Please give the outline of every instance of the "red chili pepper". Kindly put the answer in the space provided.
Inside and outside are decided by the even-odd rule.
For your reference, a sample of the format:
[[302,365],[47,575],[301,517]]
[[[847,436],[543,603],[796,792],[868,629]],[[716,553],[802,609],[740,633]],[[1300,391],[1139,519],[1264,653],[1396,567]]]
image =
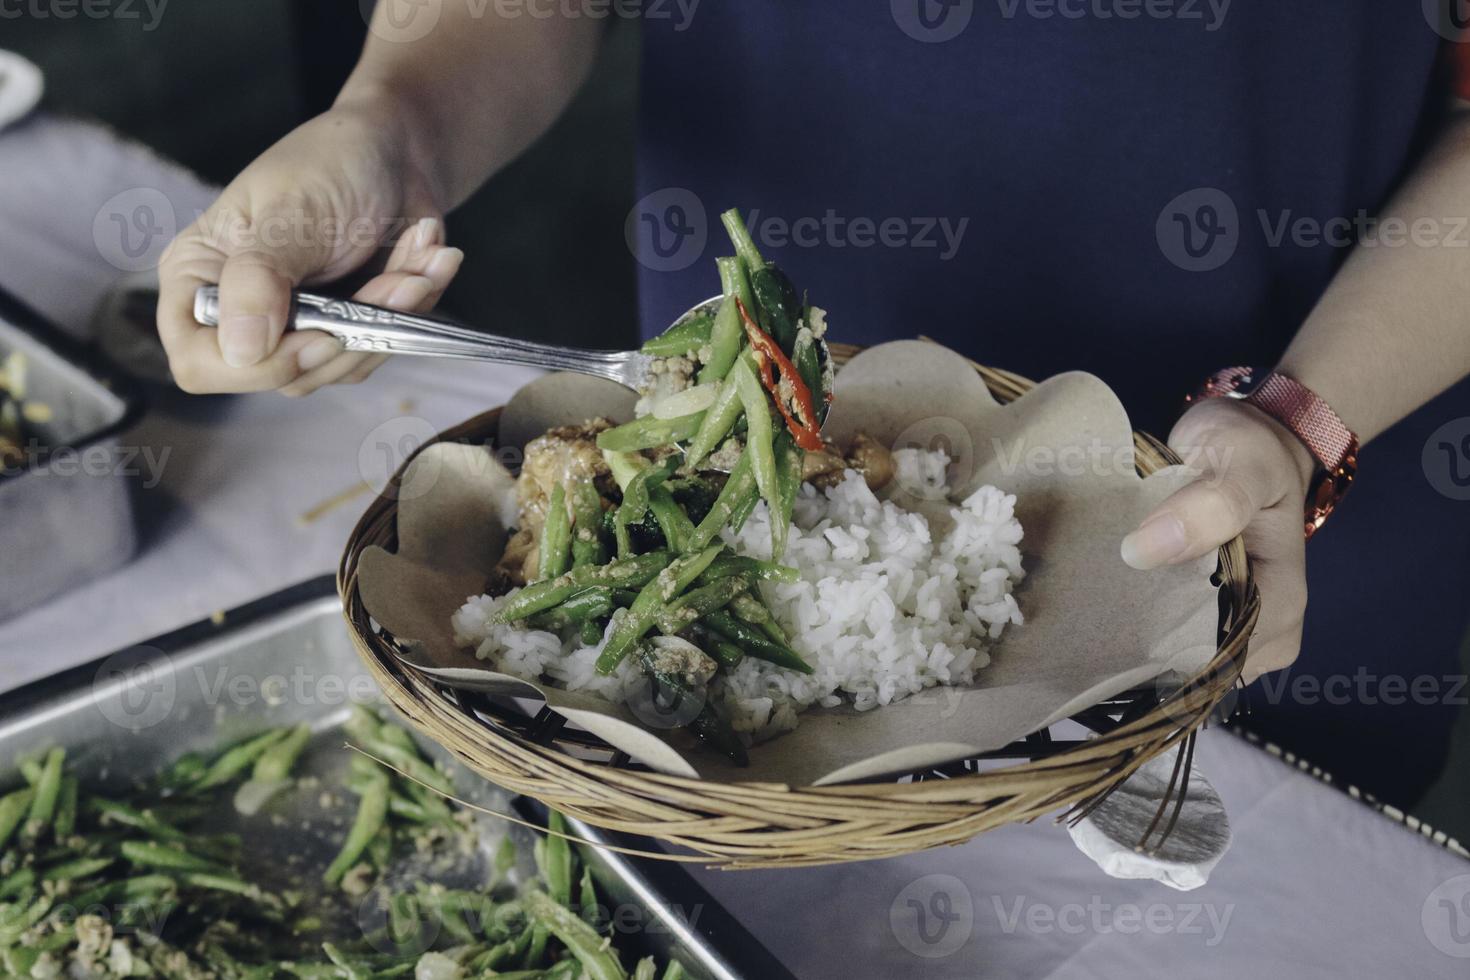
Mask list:
[[[762,383],[771,394],[797,445],[807,451],[818,451],[824,449],[811,393],[788,357],[776,342],[758,326],[740,299],[736,298],[737,307],[755,353]],[[780,393],[780,387],[772,372],[771,361],[776,363],[781,378],[789,383],[796,417]]]

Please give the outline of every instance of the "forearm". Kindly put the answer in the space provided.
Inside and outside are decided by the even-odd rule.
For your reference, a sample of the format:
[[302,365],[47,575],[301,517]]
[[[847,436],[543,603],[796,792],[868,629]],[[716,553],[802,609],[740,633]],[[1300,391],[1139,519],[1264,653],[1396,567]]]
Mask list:
[[[1283,356],[1279,368],[1321,395],[1365,443],[1470,372],[1470,227],[1470,114],[1460,111],[1427,157],[1378,218],[1379,233],[1352,253]],[[1389,220],[1399,221],[1401,230],[1388,235]]]
[[363,55],[337,101],[338,106],[367,109],[400,131],[413,161],[422,170],[444,211],[460,204],[492,174],[515,158],[553,123],[589,73],[598,48],[603,21],[589,16],[529,16],[523,9],[510,16],[496,14],[496,5],[445,3],[427,36],[414,40],[402,39],[413,34],[384,21],[388,4],[378,5]]

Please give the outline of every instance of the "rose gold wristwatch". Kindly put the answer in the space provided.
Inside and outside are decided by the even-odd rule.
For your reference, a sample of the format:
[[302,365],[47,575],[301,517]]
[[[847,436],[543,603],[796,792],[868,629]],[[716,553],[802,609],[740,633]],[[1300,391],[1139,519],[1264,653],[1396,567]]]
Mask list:
[[1304,531],[1308,539],[1322,525],[1349,488],[1356,474],[1359,440],[1320,396],[1295,380],[1279,372],[1249,367],[1230,367],[1213,374],[1186,403],[1213,397],[1227,397],[1241,400],[1268,415],[1294,434],[1308,449],[1321,467],[1309,490],[1305,508]]

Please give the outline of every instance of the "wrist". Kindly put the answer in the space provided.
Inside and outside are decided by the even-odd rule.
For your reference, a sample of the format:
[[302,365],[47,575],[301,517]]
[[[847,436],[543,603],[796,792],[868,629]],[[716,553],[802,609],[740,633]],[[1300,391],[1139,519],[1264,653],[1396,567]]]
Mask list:
[[409,86],[355,73],[343,87],[329,112],[347,115],[363,121],[378,135],[391,152],[399,157],[407,170],[422,181],[440,212],[447,213],[456,202],[452,188],[452,181],[441,155],[431,151],[437,143],[433,113],[421,105]]
[[1240,402],[1240,410],[1251,410],[1273,423],[1268,429],[1288,452],[1299,476],[1304,476],[1308,490],[1304,529],[1308,538],[1321,526],[1352,483],[1357,469],[1358,438],[1336,413],[1317,393],[1284,372],[1248,367],[1223,368],[1208,379],[1188,402]]

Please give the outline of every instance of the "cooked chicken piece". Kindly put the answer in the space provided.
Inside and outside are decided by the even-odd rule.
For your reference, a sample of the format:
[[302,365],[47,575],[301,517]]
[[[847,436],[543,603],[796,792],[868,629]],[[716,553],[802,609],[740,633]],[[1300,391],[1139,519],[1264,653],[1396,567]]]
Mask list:
[[539,569],[538,535],[536,529],[521,527],[510,537],[500,560],[495,567],[496,584],[504,587],[525,585],[534,580]]
[[521,528],[538,528],[544,520],[546,504],[554,487],[591,479],[610,478],[610,471],[595,442],[597,434],[613,426],[606,418],[595,418],[580,425],[555,428],[528,444],[517,487],[520,510]]
[[847,466],[846,461],[832,449],[817,451],[810,451],[804,454],[802,476],[803,482],[810,482],[819,489],[825,489],[840,483]]
[[527,446],[517,485],[519,524],[495,570],[504,585],[524,585],[536,579],[539,565],[539,539],[551,493],[558,483],[567,491],[575,483],[591,480],[595,482],[601,495],[605,497],[615,488],[610,470],[596,445],[597,434],[613,426],[606,418],[594,418],[580,425],[558,427],[531,441]]
[[884,446],[861,431],[854,439],[847,455],[848,462],[862,474],[870,489],[877,491],[887,485],[895,477],[896,469],[891,452]]

